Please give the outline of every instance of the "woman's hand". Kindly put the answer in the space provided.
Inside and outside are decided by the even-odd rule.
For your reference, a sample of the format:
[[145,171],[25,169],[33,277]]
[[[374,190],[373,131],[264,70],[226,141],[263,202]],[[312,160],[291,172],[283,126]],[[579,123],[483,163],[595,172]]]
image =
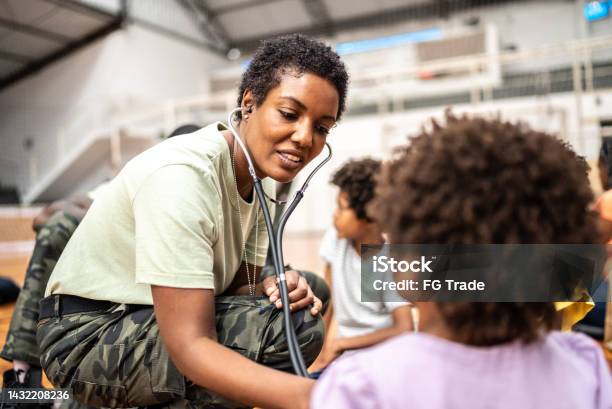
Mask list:
[[[311,306],[310,313],[314,316],[318,314],[322,309],[322,301],[315,296],[306,279],[296,271],[288,269],[285,273],[290,303],[289,307],[291,311],[298,311],[307,307]],[[277,280],[275,276],[271,276],[264,279],[262,284],[264,293],[269,297],[270,302],[274,303],[277,308],[282,308],[282,302],[280,296],[280,291],[277,284]]]

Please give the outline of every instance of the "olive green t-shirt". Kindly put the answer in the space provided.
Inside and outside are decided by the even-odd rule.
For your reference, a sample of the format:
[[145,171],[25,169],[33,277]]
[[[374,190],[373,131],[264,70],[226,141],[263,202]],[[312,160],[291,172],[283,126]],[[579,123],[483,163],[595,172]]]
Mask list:
[[[152,304],[150,285],[184,288],[214,289],[215,294],[222,293],[231,283],[242,261],[242,243],[246,238],[246,255],[248,263],[262,266],[265,261],[268,243],[265,221],[258,200],[248,203],[238,196],[228,144],[220,131],[226,129],[222,123],[215,123],[191,134],[176,136],[149,149],[131,160],[96,199],[64,250],[48,282],[46,294],[70,294],[92,299],[113,301],[119,303]],[[263,180],[264,189],[269,196],[274,197],[274,182],[268,178]],[[273,205],[268,205],[273,217]],[[259,228],[255,228],[256,217]]]

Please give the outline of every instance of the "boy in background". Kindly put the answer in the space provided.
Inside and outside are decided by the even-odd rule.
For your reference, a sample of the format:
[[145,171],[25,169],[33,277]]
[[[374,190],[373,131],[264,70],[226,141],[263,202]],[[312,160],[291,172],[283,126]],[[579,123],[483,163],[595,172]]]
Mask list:
[[381,244],[385,241],[379,228],[366,214],[366,206],[374,196],[375,178],[381,167],[380,161],[369,158],[348,161],[333,175],[331,183],[339,188],[337,199],[337,207],[334,213],[334,227],[329,229],[324,236],[319,254],[325,262],[325,277],[332,292],[332,303],[323,317],[328,334],[333,317],[337,323],[337,332],[332,340],[329,335],[321,355],[315,364],[316,368],[324,367],[344,352],[368,347],[414,328],[411,312],[412,308],[409,303],[397,302],[361,302],[361,244]]

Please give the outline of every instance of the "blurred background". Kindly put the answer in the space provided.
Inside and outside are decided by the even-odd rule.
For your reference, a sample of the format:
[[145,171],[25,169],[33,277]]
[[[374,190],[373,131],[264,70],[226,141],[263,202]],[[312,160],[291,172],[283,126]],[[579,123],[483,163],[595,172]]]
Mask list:
[[[395,146],[402,143],[431,117],[441,117],[448,106],[456,112],[479,112],[527,121],[535,128],[556,133],[590,161],[594,170],[602,138],[612,138],[612,24],[609,1],[561,0],[522,1],[500,0],[5,0],[0,0],[0,256],[9,267],[23,269],[33,245],[31,219],[45,203],[89,190],[114,176],[129,159],[161,140],[181,124],[193,123],[202,126],[216,120],[225,121],[228,111],[235,106],[238,80],[259,40],[285,33],[301,32],[327,41],[341,54],[351,74],[347,115],[328,138],[335,152],[333,160],[316,177],[288,225],[285,237],[286,260],[301,268],[319,271],[318,244],[323,231],[330,225],[336,194],[328,182],[331,172],[351,156],[387,157]],[[601,189],[594,174],[594,190]]]

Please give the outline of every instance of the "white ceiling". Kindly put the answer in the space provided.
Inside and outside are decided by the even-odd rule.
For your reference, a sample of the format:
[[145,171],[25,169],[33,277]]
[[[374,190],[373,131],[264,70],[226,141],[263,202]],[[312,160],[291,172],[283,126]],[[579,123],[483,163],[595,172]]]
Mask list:
[[245,7],[235,10],[226,12],[219,15],[218,20],[222,25],[233,41],[245,38],[264,36],[269,34],[293,29],[297,27],[304,27],[312,25],[312,21],[304,5],[302,0],[281,0],[273,2],[259,5],[255,7]]
[[52,12],[59,7],[43,0],[5,0],[0,3],[0,17],[5,19],[12,20],[22,23],[35,23],[39,19]]
[[[516,0],[239,0],[127,0],[129,17],[138,22],[145,22],[151,26],[156,26],[164,32],[195,41],[225,55],[229,47],[237,47],[247,51],[257,45],[261,39],[282,33],[299,32],[314,35],[330,34],[352,29],[387,25],[389,22],[420,18],[425,13],[444,15],[444,8],[463,8]],[[75,49],[77,45],[95,33],[100,33],[120,21],[122,0],[0,0],[0,89],[18,77],[15,72],[27,73]]]
[[10,74],[15,72],[22,67],[22,64],[17,63],[7,60],[1,60],[0,58],[0,72],[3,73]]
[[78,38],[86,35],[92,31],[92,27],[99,27],[101,24],[100,18],[74,11],[74,10],[59,8],[55,13],[42,21],[38,25],[39,28],[74,38]]
[[0,36],[0,51],[18,55],[26,57],[30,60],[35,60],[38,56],[50,53],[59,49],[62,45],[57,42],[41,37],[27,33],[5,30]]
[[353,18],[379,12],[387,10],[391,10],[416,4],[423,3],[431,3],[431,1],[421,0],[370,0],[362,1],[340,0],[323,0],[330,14],[333,19],[338,19]]
[[101,11],[86,5],[81,5],[75,2],[64,2],[53,0],[0,0],[0,82],[19,71],[40,63],[58,53],[70,48],[90,34],[99,30],[112,22],[115,16],[110,13]]
[[200,6],[207,12],[209,21],[220,26],[225,35],[224,41],[237,47],[251,47],[261,39],[271,35],[298,31],[314,35],[326,34],[351,29],[386,25],[390,21],[416,19],[433,15],[444,16],[450,12],[487,5],[520,0],[174,0]]
[[222,8],[227,6],[231,6],[243,4],[253,3],[257,3],[257,0],[207,0],[206,2],[207,4],[211,9],[216,11],[217,9]]

